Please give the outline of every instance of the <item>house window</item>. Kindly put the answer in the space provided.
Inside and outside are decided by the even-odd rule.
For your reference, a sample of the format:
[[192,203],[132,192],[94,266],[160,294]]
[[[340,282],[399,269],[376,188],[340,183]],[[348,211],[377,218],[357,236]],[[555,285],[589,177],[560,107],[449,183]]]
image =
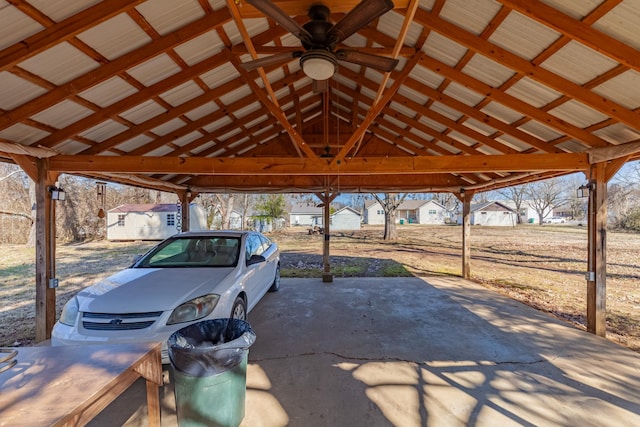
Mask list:
[[488,213],[485,211],[481,211],[481,213],[480,211],[481,215],[485,215]]
[[127,217],[123,214],[119,214],[117,218],[117,226],[122,227],[126,226],[125,225],[125,217]]
[[175,214],[167,214],[167,226],[175,226]]
[[377,214],[379,215],[383,215],[384,213],[384,211],[382,210],[377,210]]
[[437,213],[435,209],[430,209],[428,212],[429,215],[436,215],[436,213]]

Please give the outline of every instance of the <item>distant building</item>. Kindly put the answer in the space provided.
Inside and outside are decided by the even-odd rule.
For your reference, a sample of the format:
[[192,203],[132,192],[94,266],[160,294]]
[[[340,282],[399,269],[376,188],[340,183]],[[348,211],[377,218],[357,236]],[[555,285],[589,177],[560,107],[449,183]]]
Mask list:
[[322,226],[323,222],[323,208],[310,205],[292,205],[289,214],[289,222],[290,226]]
[[[397,209],[397,215],[396,222],[422,224],[445,224],[449,216],[449,213],[446,208],[435,200],[406,200],[401,203]],[[384,224],[384,211],[378,201],[374,200],[366,200],[364,207],[364,223],[369,224]]]
[[[494,201],[478,204],[472,204],[470,208],[470,219],[471,225],[498,226],[513,226],[517,225],[517,219],[518,213],[505,204],[499,202]],[[457,223],[462,225],[462,213],[460,212],[458,216]]]
[[349,207],[344,207],[333,214],[330,218],[330,227],[331,231],[342,230],[357,230],[361,228],[361,217],[360,213],[353,209]]
[[[178,227],[180,217],[177,204],[123,204],[107,212],[107,240],[162,240],[179,232]],[[189,229],[193,231],[206,229],[206,219],[204,211],[199,205],[192,203],[190,207],[190,225]]]

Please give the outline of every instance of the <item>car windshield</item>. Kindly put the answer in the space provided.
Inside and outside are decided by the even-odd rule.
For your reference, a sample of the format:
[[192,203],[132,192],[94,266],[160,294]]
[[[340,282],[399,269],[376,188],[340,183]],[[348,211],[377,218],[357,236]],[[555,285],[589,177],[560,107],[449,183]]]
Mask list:
[[219,236],[201,237],[189,236],[172,238],[164,242],[147,254],[136,264],[134,268],[172,268],[195,267],[232,267],[237,264],[240,244],[240,238]]

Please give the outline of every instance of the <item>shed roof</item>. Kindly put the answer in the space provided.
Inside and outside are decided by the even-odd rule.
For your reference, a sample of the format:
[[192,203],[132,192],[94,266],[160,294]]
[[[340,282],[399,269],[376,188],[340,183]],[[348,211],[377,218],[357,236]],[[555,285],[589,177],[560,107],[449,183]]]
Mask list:
[[[246,71],[242,64],[254,59],[304,50],[299,39],[243,1],[216,0],[60,0],[54,1],[0,2],[0,160],[13,161],[28,169],[37,158],[47,158],[50,170],[169,191],[209,192],[214,191],[437,191],[484,190],[588,169],[591,163],[609,161],[609,176],[628,160],[640,158],[640,40],[640,4],[634,0],[498,0],[395,0],[395,7],[338,44],[337,48],[398,58],[399,64],[389,73],[343,61],[323,92],[316,91],[296,60],[268,64],[263,69]],[[317,0],[275,1],[299,25],[308,21],[306,11]],[[357,5],[357,0],[324,0],[335,23]]]

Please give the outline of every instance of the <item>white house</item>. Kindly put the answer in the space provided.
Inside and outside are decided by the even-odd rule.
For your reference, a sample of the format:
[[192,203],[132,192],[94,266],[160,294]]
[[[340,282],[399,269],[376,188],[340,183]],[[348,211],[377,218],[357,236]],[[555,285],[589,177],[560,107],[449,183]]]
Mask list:
[[[470,219],[471,225],[498,226],[513,226],[517,225],[517,219],[518,213],[503,203],[493,201],[484,203],[476,204],[471,205]],[[458,224],[462,224],[462,213],[459,213],[457,221]]]
[[445,224],[445,220],[448,216],[448,212],[446,208],[435,200],[406,200],[397,208],[398,216],[398,221],[409,223],[440,225]]
[[322,226],[323,222],[323,208],[314,206],[306,205],[292,205],[289,214],[289,222],[290,226],[316,226],[314,225]]
[[337,230],[356,230],[360,229],[361,219],[360,213],[353,209],[349,207],[345,207],[338,210],[330,217],[330,227],[332,231]]
[[[397,215],[396,222],[406,223],[427,224],[445,224],[445,220],[448,216],[448,212],[446,208],[435,200],[406,200],[401,203],[397,209]],[[364,210],[364,222],[367,224],[384,224],[384,211],[380,203],[375,200],[366,200]]]
[[363,223],[371,225],[380,225],[384,224],[384,211],[382,207],[378,201],[374,200],[364,200],[363,219]]
[[[177,204],[123,204],[107,212],[107,240],[161,240],[179,232],[178,227],[179,218]],[[193,202],[190,206],[190,230],[201,230],[206,229],[206,219],[204,209]]]

